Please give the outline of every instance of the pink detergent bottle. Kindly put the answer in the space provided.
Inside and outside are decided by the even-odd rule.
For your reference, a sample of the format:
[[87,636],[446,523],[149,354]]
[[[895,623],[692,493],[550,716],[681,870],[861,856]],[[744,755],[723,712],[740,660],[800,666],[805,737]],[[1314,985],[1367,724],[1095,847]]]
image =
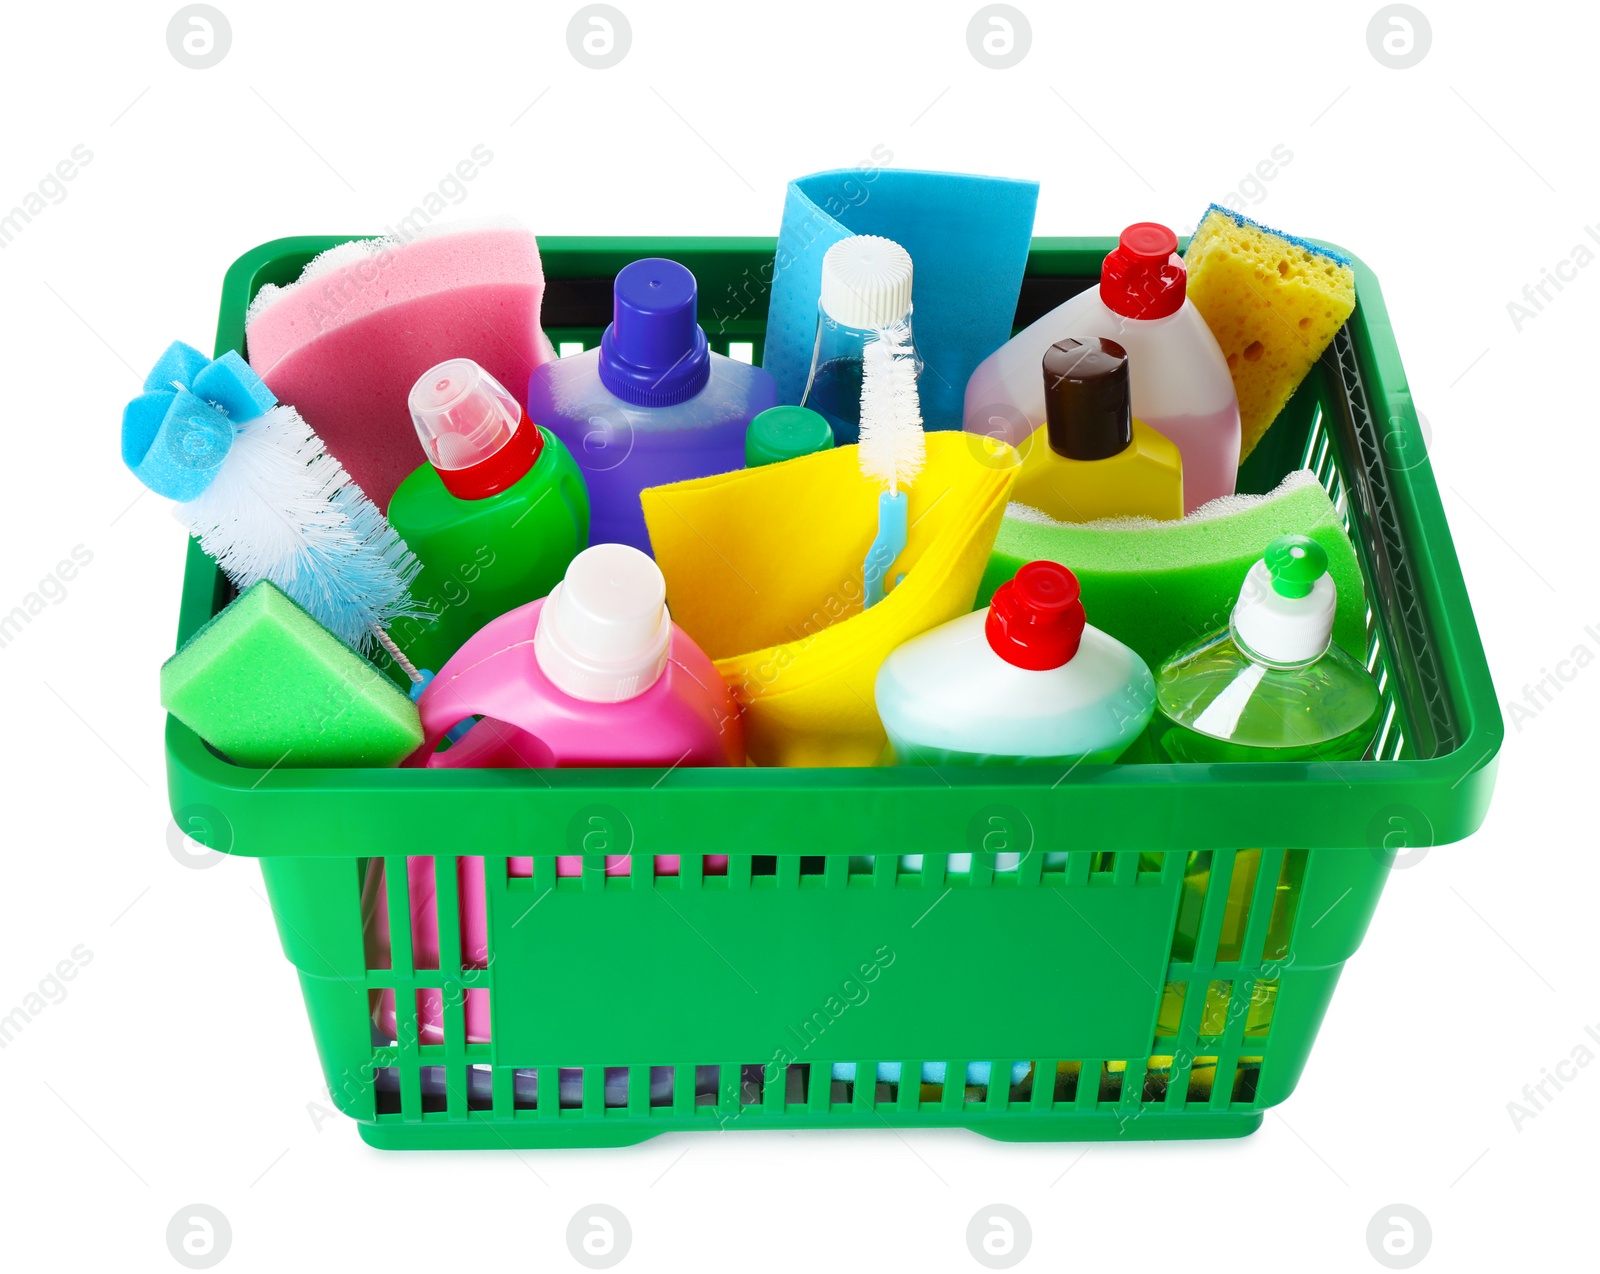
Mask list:
[[[490,621],[449,659],[418,700],[425,742],[406,764],[442,768],[743,766],[743,729],[735,702],[712,661],[669,619],[662,573],[649,556],[627,545],[606,542],[578,554],[550,596],[527,604]],[[458,859],[463,965],[484,968],[490,959],[483,858]],[[434,859],[408,858],[415,967],[439,968],[439,928],[434,892]],[[419,1035],[423,1044],[442,1041],[442,997],[437,990],[419,993]],[[469,989],[464,1003],[468,1042],[489,1039],[488,997]],[[393,993],[383,993],[378,1023],[394,1037]],[[472,717],[479,720],[449,749],[435,751],[454,726]],[[581,875],[582,855],[558,856],[557,876]],[[630,874],[631,855],[606,855],[607,875]],[[679,855],[656,855],[656,874],[677,874]],[[532,857],[508,859],[509,875],[532,875]],[[726,855],[706,855],[706,872],[726,872]],[[369,917],[380,908],[383,890],[370,888]]]
[[964,430],[997,438],[1020,448],[1045,419],[1044,387],[1038,371],[1046,350],[1063,339],[1109,338],[1128,353],[1132,415],[1179,447],[1182,464],[1185,513],[1235,491],[1241,446],[1239,407],[1225,357],[1201,314],[1186,297],[1186,271],[1173,230],[1155,223],[1137,223],[1124,230],[1117,246],[1103,261],[1100,284],[1073,297],[1030,325],[980,364],[969,379],[964,400]]

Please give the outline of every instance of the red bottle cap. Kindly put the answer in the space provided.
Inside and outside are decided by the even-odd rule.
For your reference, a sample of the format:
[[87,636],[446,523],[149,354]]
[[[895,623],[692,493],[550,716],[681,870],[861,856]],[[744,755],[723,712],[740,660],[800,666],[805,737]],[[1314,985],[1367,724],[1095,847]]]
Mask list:
[[1118,247],[1106,256],[1102,265],[1100,296],[1107,307],[1123,317],[1147,320],[1168,316],[1181,309],[1186,293],[1186,268],[1176,253],[1179,240],[1173,230],[1159,224],[1146,222],[1129,226],[1121,234]]
[[1040,671],[1061,667],[1076,655],[1086,620],[1078,581],[1072,572],[1055,561],[1033,561],[1021,567],[1013,579],[997,588],[990,605],[985,631],[990,647],[1006,662],[1025,669]]
[[500,449],[478,462],[459,469],[435,468],[443,484],[450,493],[463,500],[483,499],[503,491],[514,485],[532,469],[542,452],[543,439],[540,431],[523,412],[516,428]]
[[542,451],[543,440],[539,430],[532,425],[521,405],[494,377],[470,358],[454,358],[437,364],[419,376],[408,396],[408,408],[425,454],[449,492],[462,500],[483,499],[511,487],[530,471]]

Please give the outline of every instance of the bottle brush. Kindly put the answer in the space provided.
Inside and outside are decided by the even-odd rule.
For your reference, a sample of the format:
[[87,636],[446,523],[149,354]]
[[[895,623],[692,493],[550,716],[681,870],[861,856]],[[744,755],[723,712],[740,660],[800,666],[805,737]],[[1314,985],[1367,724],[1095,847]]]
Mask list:
[[[337,637],[361,653],[371,655],[377,643],[396,654],[384,630],[400,618],[429,616],[407,591],[420,566],[404,543],[293,406],[281,404],[235,351],[213,360],[177,341],[158,360],[139,395],[125,407],[122,431],[123,460],[148,488],[177,501],[173,512],[241,592],[262,579],[269,580]],[[401,662],[415,682],[419,674]]]
[[917,385],[917,369],[908,326],[900,324],[878,329],[864,347],[860,434],[858,456],[862,474],[881,485],[878,533],[864,561],[864,609],[884,599],[889,571],[906,546],[908,530],[908,489],[923,469],[926,448]]

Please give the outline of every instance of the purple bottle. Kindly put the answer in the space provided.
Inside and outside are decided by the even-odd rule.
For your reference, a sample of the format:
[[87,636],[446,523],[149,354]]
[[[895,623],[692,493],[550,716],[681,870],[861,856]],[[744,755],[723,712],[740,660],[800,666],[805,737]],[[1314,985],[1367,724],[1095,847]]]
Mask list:
[[744,468],[745,431],[753,416],[776,404],[776,385],[767,372],[710,351],[697,319],[697,287],[691,271],[670,259],[650,258],[631,263],[618,273],[614,286],[614,317],[598,348],[539,366],[529,381],[528,417],[558,437],[574,455],[587,483],[591,511],[590,544],[617,542],[651,552],[639,498],[641,489]]

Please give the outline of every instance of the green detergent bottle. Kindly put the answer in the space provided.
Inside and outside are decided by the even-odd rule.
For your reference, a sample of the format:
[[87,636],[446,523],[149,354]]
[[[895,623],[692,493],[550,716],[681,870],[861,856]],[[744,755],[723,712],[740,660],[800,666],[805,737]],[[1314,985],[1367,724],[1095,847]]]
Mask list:
[[1178,653],[1159,670],[1156,685],[1160,745],[1170,759],[1180,762],[1253,761],[1342,761],[1363,757],[1380,724],[1383,708],[1379,688],[1365,666],[1330,640],[1338,596],[1322,546],[1305,535],[1286,535],[1274,540],[1250,570],[1228,625]]
[[482,626],[508,611],[548,594],[589,539],[589,503],[582,475],[569,451],[557,438],[532,423],[515,398],[477,363],[465,358],[443,361],[422,375],[411,390],[408,405],[427,459],[398,486],[388,510],[388,520],[423,565],[412,586],[413,596],[434,611],[434,620],[402,621],[390,629],[390,637],[417,668],[436,670]]

